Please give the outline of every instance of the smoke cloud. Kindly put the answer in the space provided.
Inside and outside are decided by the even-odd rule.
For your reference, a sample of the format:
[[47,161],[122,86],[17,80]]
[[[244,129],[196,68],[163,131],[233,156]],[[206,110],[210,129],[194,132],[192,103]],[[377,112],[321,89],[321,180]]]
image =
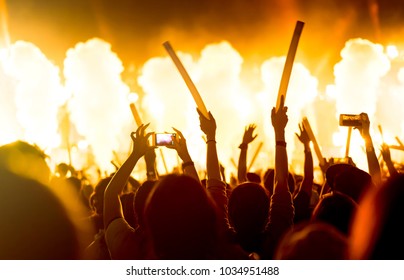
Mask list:
[[129,88],[122,80],[120,75],[123,71],[123,67],[122,63],[116,54],[112,52],[110,44],[99,39],[92,39],[84,43],[79,43],[73,48],[68,50],[66,58],[64,62],[64,74],[66,81],[66,89],[73,94],[69,102],[69,108],[71,116],[71,120],[77,129],[78,133],[84,137],[88,143],[94,155],[97,165],[103,170],[111,170],[112,166],[110,162],[113,158],[113,151],[119,151],[119,137],[130,140],[129,133],[124,134],[124,128],[129,126],[133,119],[130,114],[129,103],[127,99],[129,92]]

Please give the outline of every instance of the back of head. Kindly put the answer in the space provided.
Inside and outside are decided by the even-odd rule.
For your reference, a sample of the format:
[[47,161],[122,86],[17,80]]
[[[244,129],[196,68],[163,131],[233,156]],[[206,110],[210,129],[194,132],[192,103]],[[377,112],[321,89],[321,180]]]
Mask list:
[[40,259],[44,260],[59,259],[75,259],[80,258],[80,249],[79,240],[75,226],[63,205],[50,190],[50,189],[36,181],[27,179],[0,169],[0,222],[2,225],[0,232],[0,259]]
[[333,226],[323,223],[301,223],[291,230],[284,236],[279,244],[275,254],[275,259],[286,260],[342,260],[347,258],[347,239],[337,230]]
[[134,209],[135,217],[137,218],[137,222],[139,226],[143,228],[145,226],[144,217],[144,211],[146,203],[147,200],[155,185],[157,181],[149,180],[147,180],[139,187],[135,195],[134,202]]
[[327,181],[332,189],[339,192],[346,194],[357,202],[358,202],[364,193],[373,185],[371,177],[368,173],[360,169],[349,164],[335,164],[327,169],[326,173]]
[[17,141],[0,147],[0,169],[7,170],[15,174],[31,179],[35,180],[44,184],[48,184],[50,177],[50,170],[45,160],[46,157],[44,153],[37,147],[22,141]]
[[188,176],[171,174],[164,177],[158,182],[150,195],[146,205],[145,213],[146,225],[151,237],[156,257],[160,259],[203,259],[214,258],[216,248],[217,236],[217,225],[216,210],[212,200],[199,182]]
[[403,219],[404,207],[404,173],[388,180],[385,184],[380,187],[369,190],[361,201],[356,215],[353,221],[351,234],[350,247],[350,257],[353,259],[398,259],[402,260],[404,257],[404,243],[403,239],[404,233]]
[[346,195],[336,192],[332,192],[334,193],[327,194],[323,196],[315,208],[312,215],[312,221],[321,221],[332,225],[336,227],[342,234],[348,235],[350,227],[351,222],[357,208],[357,203],[352,199]]
[[96,185],[93,192],[90,197],[90,203],[95,213],[99,215],[103,215],[103,211],[104,197],[105,190],[112,178],[110,177],[105,177],[107,178],[102,178]]
[[250,233],[254,234],[262,232],[264,230],[268,220],[269,208],[269,198],[263,187],[259,184],[250,182],[246,182],[239,185],[233,190],[228,203],[228,209],[230,221],[237,233],[242,234],[246,234]]
[[[274,169],[269,169],[265,172],[264,177],[264,186],[267,191],[268,191],[270,196],[273,194],[274,180]],[[293,194],[295,190],[295,180],[293,174],[289,172],[288,179],[288,185],[290,193]]]

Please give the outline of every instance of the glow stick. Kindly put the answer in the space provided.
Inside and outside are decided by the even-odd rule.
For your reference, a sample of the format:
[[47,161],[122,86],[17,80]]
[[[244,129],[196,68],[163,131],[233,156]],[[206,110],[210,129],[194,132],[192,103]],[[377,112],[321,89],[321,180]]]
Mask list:
[[345,156],[346,158],[349,157],[350,143],[351,135],[352,131],[352,127],[349,127],[348,130],[348,134],[347,138],[346,149]]
[[381,125],[379,123],[378,128],[381,135],[382,141],[384,143],[385,143],[384,138],[384,137]]
[[284,102],[286,99],[286,94],[293,65],[294,60],[296,53],[300,37],[301,34],[304,26],[304,22],[298,21],[297,21],[293,35],[291,43],[289,47],[289,48],[283,71],[277,98],[276,108],[277,112],[280,106],[281,96],[284,96]]
[[308,120],[305,116],[302,121],[304,127],[307,132],[308,135],[313,144],[314,149],[320,164],[320,165],[324,165],[324,159],[321,153],[321,151],[310,125]]
[[404,149],[404,145],[397,136],[395,138],[396,140],[403,149]]
[[160,151],[161,156],[162,160],[166,173],[167,174],[168,174],[168,170],[165,159],[162,149],[159,149]]
[[238,169],[238,166],[232,157],[230,160],[232,164],[235,168],[236,169]]
[[138,127],[142,125],[142,122],[139,114],[134,103],[130,103],[130,108],[133,116]]
[[194,84],[183,65],[176,54],[176,53],[169,42],[168,41],[163,43],[163,45],[166,50],[170,56],[172,60],[176,66],[182,77],[192,95],[199,110],[208,120],[209,118],[209,114],[203,101],[199,93]]
[[403,151],[404,151],[404,146],[390,145],[389,148],[392,149]]
[[247,172],[248,172],[253,165],[254,161],[255,163],[256,158],[260,151],[263,145],[263,142],[260,142],[258,147],[257,148],[255,153],[251,161],[249,167],[248,165]]

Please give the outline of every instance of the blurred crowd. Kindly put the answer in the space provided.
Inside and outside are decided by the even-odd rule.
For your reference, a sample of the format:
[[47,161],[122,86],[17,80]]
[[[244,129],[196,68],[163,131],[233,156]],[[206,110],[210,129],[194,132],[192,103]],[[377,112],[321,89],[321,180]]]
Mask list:
[[[226,179],[225,170],[218,157],[216,131],[221,129],[216,124],[213,112],[207,116],[198,110],[201,131],[205,134],[206,150],[206,169],[197,171],[188,149],[184,135],[177,129],[165,146],[176,151],[182,163],[169,174],[157,174],[155,145],[150,145],[153,132],[149,131],[148,124],[142,124],[130,136],[134,145],[127,159],[114,173],[104,176],[94,185],[86,178],[86,173],[62,162],[51,173],[45,154],[36,146],[20,140],[0,147],[0,259],[40,259],[44,260],[91,259],[147,259],[199,260],[204,259],[306,259],[310,260],[381,259],[404,259],[403,229],[400,216],[404,211],[404,176],[399,164],[392,161],[388,145],[380,146],[382,158],[377,158],[369,129],[370,121],[366,113],[360,114],[360,124],[356,127],[364,140],[369,170],[360,170],[348,156],[342,160],[322,159],[320,166],[324,179],[321,185],[314,182],[314,168],[310,133],[303,123],[296,129],[296,136],[304,149],[304,174],[295,174],[289,170],[285,128],[288,122],[288,112],[283,99],[281,105],[271,110],[271,122],[275,137],[275,166],[261,166],[262,173],[248,172],[247,167],[248,147],[257,137],[255,124],[246,125],[239,147],[240,151],[236,175]],[[143,180],[133,179],[132,172],[140,159],[146,162]],[[199,174],[206,174],[202,179]]]

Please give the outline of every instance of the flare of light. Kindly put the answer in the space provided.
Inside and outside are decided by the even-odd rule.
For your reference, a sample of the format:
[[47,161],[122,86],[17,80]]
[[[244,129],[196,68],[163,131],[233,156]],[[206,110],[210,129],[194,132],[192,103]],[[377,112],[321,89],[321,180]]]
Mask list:
[[120,145],[119,139],[125,139],[126,144],[130,141],[129,132],[125,132],[125,126],[130,126],[132,119],[127,98],[129,92],[129,88],[122,80],[120,75],[124,69],[122,63],[116,54],[112,52],[110,44],[99,39],[95,38],[84,43],[80,43],[68,51],[64,63],[64,73],[66,80],[66,86],[72,93],[72,97],[69,103],[69,109],[71,113],[71,119],[78,131],[85,139],[88,143],[94,155],[96,164],[103,170],[112,171],[113,167],[110,163],[113,157],[112,151],[119,151],[123,149]]
[[393,45],[390,45],[386,47],[386,53],[388,57],[392,60],[396,59],[399,55],[399,52],[397,47]]

